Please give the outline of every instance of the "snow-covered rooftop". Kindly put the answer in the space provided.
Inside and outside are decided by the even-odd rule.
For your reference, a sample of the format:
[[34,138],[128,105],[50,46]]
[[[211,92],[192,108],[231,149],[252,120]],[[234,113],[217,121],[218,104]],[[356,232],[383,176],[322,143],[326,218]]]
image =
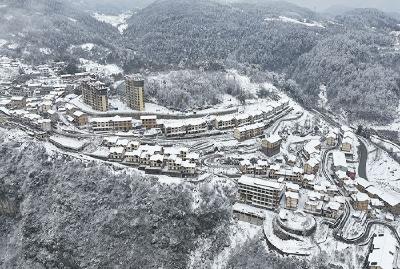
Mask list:
[[279,135],[275,134],[272,135],[264,139],[269,143],[272,144],[279,142],[282,138]]
[[345,154],[343,152],[336,150],[334,151],[333,152],[333,158],[334,166],[337,167],[347,167],[347,164]]
[[261,179],[253,177],[245,176],[241,176],[239,180],[238,179],[238,183],[242,184],[247,185],[253,186],[266,189],[270,189],[283,190],[284,186],[283,184],[273,181],[269,180]]

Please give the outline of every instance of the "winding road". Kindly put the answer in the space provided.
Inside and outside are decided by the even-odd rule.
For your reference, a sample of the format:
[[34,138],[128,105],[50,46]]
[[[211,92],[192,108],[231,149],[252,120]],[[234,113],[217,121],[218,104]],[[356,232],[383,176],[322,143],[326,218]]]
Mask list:
[[367,177],[366,168],[367,166],[368,152],[367,148],[363,140],[359,138],[358,137],[359,143],[359,161],[358,172],[359,176],[363,178],[368,180]]

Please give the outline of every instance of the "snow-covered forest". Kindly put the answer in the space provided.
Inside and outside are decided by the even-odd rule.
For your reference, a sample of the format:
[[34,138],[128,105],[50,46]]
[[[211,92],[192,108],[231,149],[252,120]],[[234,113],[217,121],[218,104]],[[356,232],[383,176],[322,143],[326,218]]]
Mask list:
[[115,266],[141,268],[153,268],[161,265],[165,268],[185,268],[189,258],[189,253],[196,248],[195,242],[200,238],[213,238],[212,250],[204,252],[205,259],[210,259],[224,246],[228,244],[225,227],[229,226],[231,221],[231,203],[235,192],[231,184],[205,183],[199,186],[187,184],[167,185],[158,183],[156,178],[146,178],[131,170],[115,171],[113,167],[95,162],[87,162],[55,152],[41,144],[36,143],[27,137],[14,136],[20,132],[1,130],[0,146],[1,160],[0,174],[1,182],[0,196],[3,204],[9,205],[9,211],[4,206],[0,215],[1,239],[1,267],[8,268],[102,268]]
[[212,72],[205,72],[190,70],[183,70],[181,71],[173,71],[152,76],[147,76],[146,81],[147,89],[146,93],[148,100],[153,100],[164,106],[170,107],[174,109],[185,110],[208,107],[222,102],[224,95],[228,95],[233,99],[236,97],[240,99],[241,87],[239,81],[236,81],[234,76],[227,73],[218,71]]
[[[124,68],[126,72],[161,71],[188,69],[223,70],[234,65],[248,65],[260,70],[284,74],[298,85],[292,94],[302,99],[307,106],[315,106],[319,88],[322,83],[327,87],[328,104],[334,109],[345,111],[349,119],[360,119],[370,121],[387,122],[394,119],[399,102],[399,72],[398,34],[400,21],[395,16],[373,9],[362,9],[352,10],[336,16],[321,14],[289,3],[273,2],[247,4],[238,2],[228,5],[206,0],[198,1],[178,0],[158,1],[142,9],[136,10],[127,20],[122,33],[113,25],[98,20],[92,15],[66,3],[52,0],[26,1],[6,1],[1,10],[7,15],[0,17],[1,53],[15,57],[20,56],[31,62],[39,62],[49,58],[62,59],[75,64],[82,58],[104,64],[116,64]],[[89,49],[75,49],[84,44],[95,44]],[[174,103],[183,109],[188,104],[184,97],[181,104]]]
[[[153,177],[146,177],[130,169],[121,169],[95,161],[83,160],[57,151],[47,144],[37,143],[21,131],[0,129],[0,200],[1,204],[0,225],[0,265],[5,268],[106,268],[118,266],[124,268],[159,268],[187,268],[189,261],[193,268],[210,268],[212,261],[222,250],[230,245],[229,231],[235,223],[232,219],[232,206],[236,193],[236,187],[228,181],[215,180],[198,184],[163,184]],[[323,259],[314,258],[311,263],[293,258],[283,258],[267,251],[258,238],[246,241],[244,247],[238,245],[228,255],[226,262],[227,268],[265,268],[266,263],[275,268],[338,268],[331,265],[324,264]],[[202,247],[200,256],[193,260],[192,254],[198,247],[203,246],[202,241],[210,242],[206,248]]]

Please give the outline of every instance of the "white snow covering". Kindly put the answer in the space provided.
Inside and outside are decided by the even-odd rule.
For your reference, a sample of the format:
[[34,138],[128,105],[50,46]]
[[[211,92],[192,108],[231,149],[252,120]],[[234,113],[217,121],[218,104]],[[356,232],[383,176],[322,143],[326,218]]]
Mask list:
[[235,80],[239,82],[241,87],[248,92],[256,96],[257,92],[257,91],[259,88],[259,84],[253,83],[251,82],[249,77],[244,75],[239,74],[237,70],[231,69],[229,70],[228,71],[227,76],[232,76],[236,79]]
[[132,15],[133,14],[131,12],[125,13],[117,15],[110,15],[95,13],[93,17],[102,22],[108,23],[118,29],[121,34],[126,30],[128,26],[127,21]]
[[396,39],[395,43],[393,44],[394,48],[396,51],[400,50],[400,31],[393,31],[389,34],[393,35]]
[[3,45],[7,44],[7,40],[1,39],[0,40],[0,47],[5,46]]
[[81,67],[82,67],[88,72],[95,73],[104,76],[110,76],[114,74],[118,74],[123,73],[123,70],[118,66],[114,64],[110,64],[104,65],[97,63],[93,61],[80,58]]
[[73,18],[69,17],[68,18],[69,20],[73,22],[77,22],[77,20]]
[[326,28],[320,22],[312,21],[310,22],[300,21],[296,19],[291,18],[283,16],[279,16],[278,18],[266,18],[265,21],[280,21],[290,23],[299,24],[310,27],[315,27]]
[[238,221],[236,225],[231,229],[230,234],[230,246],[224,249],[214,260],[211,268],[214,269],[224,268],[225,265],[232,250],[236,249],[246,243],[246,241],[255,237],[260,234],[261,234],[262,228],[261,226],[257,226],[246,222]]
[[400,164],[390,157],[388,153],[380,149],[375,148],[371,153],[370,151],[368,155],[367,168],[367,176],[369,181],[377,183],[379,186],[384,187],[400,192]]
[[172,177],[165,175],[158,175],[156,176],[155,176],[158,180],[159,183],[166,184],[177,184],[177,185],[181,184],[184,180],[181,178],[176,177]]
[[86,142],[75,139],[67,137],[56,135],[49,137],[50,141],[51,141],[64,147],[69,149],[78,150],[82,148],[86,144],[84,143]]
[[[371,127],[377,130],[390,130],[400,132],[400,100],[398,106],[397,111],[398,117],[392,122],[388,124],[384,125],[378,125]],[[399,51],[400,49],[400,40],[399,41]],[[400,37],[398,38],[400,39]]]
[[95,44],[91,43],[84,43],[86,44],[82,44],[81,47],[81,48],[85,50],[90,51],[94,48]]
[[10,49],[14,50],[18,48],[20,46],[18,44],[14,43],[10,44],[6,47],[8,47]]
[[48,55],[52,53],[51,49],[49,48],[41,48],[39,49],[41,53]]
[[319,95],[319,104],[321,107],[325,107],[326,106],[328,102],[327,93],[327,89],[325,85],[321,85],[320,87],[320,91],[318,97]]
[[[157,104],[151,103],[145,103],[145,112],[156,113],[174,114],[179,112],[171,110],[163,106]],[[109,101],[110,105],[117,111],[126,113],[138,111],[132,109],[128,107],[126,103],[117,98],[110,98]],[[80,106],[80,104],[75,104]]]

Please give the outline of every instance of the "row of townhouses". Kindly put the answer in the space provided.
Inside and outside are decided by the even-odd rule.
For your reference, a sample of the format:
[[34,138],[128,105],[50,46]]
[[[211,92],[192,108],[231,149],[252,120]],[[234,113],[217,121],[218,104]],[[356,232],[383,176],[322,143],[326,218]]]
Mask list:
[[271,119],[276,115],[289,108],[289,100],[279,100],[281,101],[271,103],[264,108],[257,111],[250,112],[236,115],[229,115],[219,116],[215,118],[214,124],[214,128],[219,130],[226,129],[231,129],[236,127],[240,127],[244,125],[248,125],[260,122]]
[[136,166],[150,173],[163,173],[175,176],[188,177],[196,176],[198,174],[199,154],[190,151],[186,148],[163,147],[158,145],[142,145],[137,141],[131,141],[127,139],[106,138],[103,145],[109,146],[109,159],[113,161],[124,162],[124,163]]

